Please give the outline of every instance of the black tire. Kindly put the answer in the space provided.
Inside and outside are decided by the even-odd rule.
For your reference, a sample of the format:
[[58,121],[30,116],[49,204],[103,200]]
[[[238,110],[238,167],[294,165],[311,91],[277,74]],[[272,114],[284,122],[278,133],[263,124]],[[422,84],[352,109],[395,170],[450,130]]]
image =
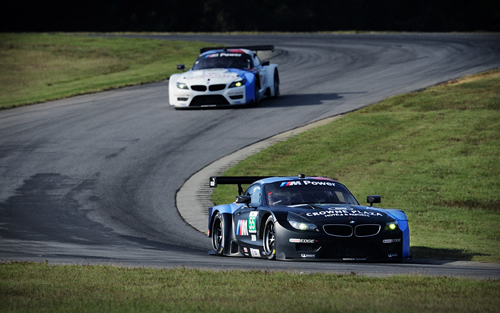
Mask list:
[[278,71],[276,70],[274,74],[274,97],[272,98],[276,98],[278,97],[280,93],[279,88],[280,83]]
[[253,101],[252,106],[257,107],[260,101],[260,99],[259,88],[260,84],[256,78],[254,86],[254,103]]
[[265,223],[264,231],[263,236],[263,248],[269,260],[270,259],[271,260],[276,258],[276,241],[275,224],[274,220],[272,216],[269,216]]
[[215,215],[211,230],[212,240],[212,244],[214,251],[217,255],[223,255],[223,251],[224,235],[224,219],[222,214],[218,213]]

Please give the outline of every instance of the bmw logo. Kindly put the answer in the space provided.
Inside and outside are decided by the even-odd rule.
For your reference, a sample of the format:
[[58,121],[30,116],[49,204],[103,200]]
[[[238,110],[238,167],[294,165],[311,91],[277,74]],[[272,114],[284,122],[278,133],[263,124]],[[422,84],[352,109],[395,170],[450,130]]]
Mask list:
[[350,224],[355,224],[356,223],[353,219],[352,221],[351,219]]

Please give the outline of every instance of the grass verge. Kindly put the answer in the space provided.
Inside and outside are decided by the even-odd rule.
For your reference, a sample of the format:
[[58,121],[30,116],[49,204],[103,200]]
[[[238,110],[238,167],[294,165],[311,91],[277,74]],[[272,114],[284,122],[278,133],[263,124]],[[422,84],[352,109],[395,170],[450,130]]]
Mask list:
[[[249,158],[227,171],[225,175],[295,175],[302,173],[331,177],[345,183],[360,201],[364,202],[368,194],[379,194],[383,196],[382,207],[403,209],[407,213],[410,223],[412,255],[417,258],[429,258],[500,262],[500,203],[497,194],[500,189],[500,71],[496,70],[430,88],[424,91],[398,96],[349,114],[336,121],[277,144]],[[220,186],[213,192],[214,203],[228,203],[234,201],[235,190],[229,186]]]
[[14,34],[2,33],[0,37],[0,109],[48,101],[88,93],[127,86],[164,80],[176,71],[176,64],[191,64],[199,53],[199,49],[208,44],[200,42],[167,41],[135,38],[107,38],[58,34]]
[[500,295],[500,281],[463,279],[450,277],[402,276],[379,278],[351,275],[325,274],[306,274],[260,271],[206,271],[183,269],[139,269],[108,266],[54,266],[37,263],[2,263],[0,267],[0,299],[2,312],[42,311],[47,312],[143,312],[158,311],[181,312],[303,312],[307,311],[324,312],[398,312],[402,311],[419,312],[497,312]]

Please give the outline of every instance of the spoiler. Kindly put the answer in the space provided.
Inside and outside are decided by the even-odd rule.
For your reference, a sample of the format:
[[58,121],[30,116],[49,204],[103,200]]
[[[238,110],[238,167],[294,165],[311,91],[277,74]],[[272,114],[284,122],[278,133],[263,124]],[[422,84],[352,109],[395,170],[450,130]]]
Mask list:
[[209,47],[201,48],[200,50],[200,54],[210,50],[219,50],[238,49],[245,49],[253,51],[264,51],[269,50],[274,52],[274,45],[258,45],[254,46],[243,46],[223,47]]
[[224,185],[222,184],[231,185],[238,185],[238,190],[239,196],[243,194],[242,184],[251,184],[258,180],[263,179],[269,177],[269,176],[262,177],[260,176],[221,176],[223,177],[211,176],[209,182],[209,186],[213,188],[217,187],[217,185]]

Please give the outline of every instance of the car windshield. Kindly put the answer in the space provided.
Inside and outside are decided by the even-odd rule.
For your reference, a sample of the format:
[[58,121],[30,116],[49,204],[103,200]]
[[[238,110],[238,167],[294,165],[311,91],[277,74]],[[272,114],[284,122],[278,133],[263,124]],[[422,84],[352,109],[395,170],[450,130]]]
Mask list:
[[324,203],[333,204],[350,204],[357,205],[359,204],[352,194],[342,185],[338,183],[326,181],[302,180],[300,181],[280,182],[266,185],[266,199],[269,206],[289,205],[298,204],[320,204]]
[[196,60],[192,68],[193,70],[197,70],[219,68],[227,68],[248,69],[252,68],[252,61],[250,55],[243,53],[222,52],[220,53],[215,53],[207,55],[201,56]]

